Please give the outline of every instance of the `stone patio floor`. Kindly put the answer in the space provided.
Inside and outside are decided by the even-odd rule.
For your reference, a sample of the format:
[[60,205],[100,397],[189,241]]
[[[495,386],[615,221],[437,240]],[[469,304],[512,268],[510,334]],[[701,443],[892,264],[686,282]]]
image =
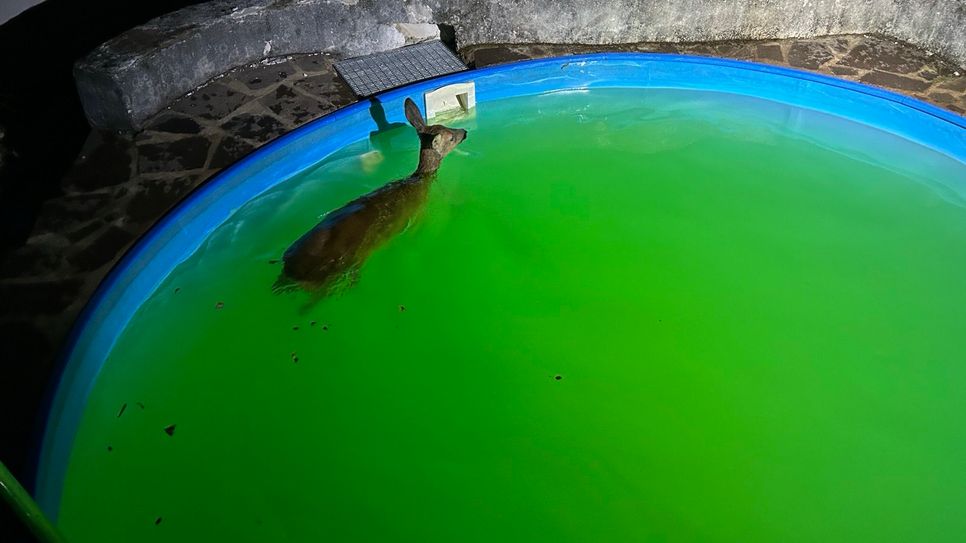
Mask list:
[[[354,95],[333,71],[334,58],[324,53],[274,59],[231,71],[181,98],[151,119],[139,134],[118,134],[93,131],[62,186],[62,194],[46,203],[28,242],[0,264],[0,381],[3,385],[0,412],[19,414],[8,418],[0,456],[16,471],[22,470],[43,393],[51,378],[57,354],[72,325],[94,289],[128,247],[166,211],[200,183],[264,143],[300,125],[354,101]],[[491,45],[470,47],[460,53],[470,65],[479,66],[522,59],[601,51],[657,51],[744,59],[817,71],[898,91],[966,115],[966,79],[962,68],[915,46],[876,36],[851,35],[806,39],[678,44],[641,44],[608,46],[538,45]]]

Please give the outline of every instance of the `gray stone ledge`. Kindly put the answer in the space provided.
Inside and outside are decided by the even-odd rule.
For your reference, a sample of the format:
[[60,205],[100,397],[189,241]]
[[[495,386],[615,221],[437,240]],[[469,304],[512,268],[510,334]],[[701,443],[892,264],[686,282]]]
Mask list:
[[416,10],[401,2],[382,2],[378,0],[338,1],[314,0],[216,0],[170,13],[128,31],[100,46],[75,65],[74,74],[81,101],[92,125],[103,128],[134,129],[170,102],[229,69],[270,57],[327,50],[339,55],[352,56],[387,50],[406,44],[406,35],[392,23],[427,23],[429,13]]
[[325,50],[339,56],[355,56],[396,48],[423,35],[427,27],[409,26],[431,23],[453,26],[460,47],[489,43],[563,43],[604,44],[643,42],[691,42],[738,39],[803,38],[834,34],[878,33],[901,39],[966,65],[966,0],[635,0],[592,2],[584,0],[214,0],[162,16],[106,42],[75,65],[75,80],[88,119],[96,127],[130,130],[140,128],[143,122],[170,102],[229,69],[269,57]]

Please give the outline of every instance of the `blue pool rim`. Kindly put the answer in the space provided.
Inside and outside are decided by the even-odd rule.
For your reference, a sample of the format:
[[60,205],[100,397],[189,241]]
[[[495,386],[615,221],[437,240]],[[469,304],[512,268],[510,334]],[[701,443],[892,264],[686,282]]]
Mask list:
[[[266,144],[198,187],[163,217],[130,248],[99,285],[75,323],[63,349],[40,419],[33,474],[34,493],[40,506],[52,519],[56,519],[69,457],[88,394],[114,342],[143,301],[151,295],[168,273],[198,248],[200,241],[228,219],[240,205],[308,168],[348,144],[366,137],[373,127],[365,123],[371,102],[360,101],[313,121]],[[905,95],[858,83],[789,68],[728,59],[653,53],[599,53],[522,61],[455,73],[388,91],[375,97],[384,105],[388,122],[403,122],[401,102],[409,96],[421,104],[422,93],[453,83],[471,81],[477,84],[477,104],[498,99],[570,89],[607,88],[667,88],[714,91],[751,96],[823,112],[867,124],[936,150],[966,164],[966,118]],[[361,118],[351,125],[343,126],[356,117]]]

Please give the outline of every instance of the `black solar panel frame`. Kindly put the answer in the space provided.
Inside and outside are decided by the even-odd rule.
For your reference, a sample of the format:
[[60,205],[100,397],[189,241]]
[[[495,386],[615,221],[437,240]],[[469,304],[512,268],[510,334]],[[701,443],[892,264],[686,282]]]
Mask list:
[[358,97],[367,97],[408,84],[469,69],[456,55],[439,40],[434,40],[374,54],[342,60],[335,64],[336,71],[349,85]]

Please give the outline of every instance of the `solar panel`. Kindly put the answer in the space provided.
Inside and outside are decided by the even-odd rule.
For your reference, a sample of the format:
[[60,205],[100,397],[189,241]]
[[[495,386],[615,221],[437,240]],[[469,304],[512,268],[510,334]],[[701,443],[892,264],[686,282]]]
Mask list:
[[344,60],[335,63],[335,69],[350,86],[357,96],[366,97],[400,86],[438,76],[466,70],[467,68],[454,53],[447,48],[441,41],[436,40],[408,46],[393,50]]

